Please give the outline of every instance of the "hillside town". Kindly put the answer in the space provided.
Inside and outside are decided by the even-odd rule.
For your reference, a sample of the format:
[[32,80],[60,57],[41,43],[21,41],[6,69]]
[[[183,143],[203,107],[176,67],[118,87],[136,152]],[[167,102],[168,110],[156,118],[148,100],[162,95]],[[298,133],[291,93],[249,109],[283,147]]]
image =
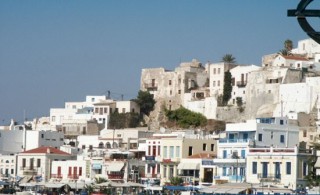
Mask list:
[[[108,190],[113,194],[165,194],[178,191],[182,194],[202,193],[215,194],[316,194],[320,189],[320,45],[311,39],[299,40],[296,48],[288,48],[287,52],[278,52],[262,56],[261,64],[238,64],[234,61],[204,62],[193,59],[189,62],[182,62],[173,70],[167,70],[162,67],[141,69],[140,91],[150,95],[155,100],[149,113],[135,100],[115,100],[108,95],[87,95],[82,102],[65,102],[64,108],[50,108],[49,115],[18,123],[13,118],[9,124],[0,126],[0,185],[19,191],[33,186],[41,190],[43,186],[55,190],[61,190],[68,186],[68,192],[80,193],[80,191],[93,192]],[[178,121],[179,116],[167,116],[181,108],[205,118],[206,123],[183,126]],[[114,112],[119,117],[129,112],[132,116],[142,116],[144,119],[132,125],[132,121],[119,122],[120,118],[114,118]],[[196,117],[190,118],[182,124],[195,121]]]

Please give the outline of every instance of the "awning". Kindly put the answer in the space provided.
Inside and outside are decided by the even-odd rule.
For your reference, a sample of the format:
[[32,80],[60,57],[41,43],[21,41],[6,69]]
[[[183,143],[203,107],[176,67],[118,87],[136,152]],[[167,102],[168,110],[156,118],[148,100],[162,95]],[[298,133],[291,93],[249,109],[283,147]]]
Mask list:
[[318,157],[316,162],[314,166],[316,168],[320,168],[320,157]]
[[228,193],[226,192],[232,189],[227,188],[216,188],[215,190],[214,188],[214,193]]
[[112,163],[108,164],[108,166],[107,170],[113,172],[120,172],[123,167],[124,167],[124,163],[122,162],[118,162],[116,163]]
[[93,170],[97,170],[102,168],[102,165],[100,164],[94,163],[93,165],[92,163],[92,168]]
[[46,183],[44,186],[47,188],[60,188],[68,184],[58,183]]
[[198,163],[180,163],[177,168],[177,169],[186,170],[199,170],[200,168],[200,164]]
[[293,193],[293,191],[289,189],[272,189],[272,192],[275,193]]
[[245,188],[233,188],[235,189],[228,190],[227,193],[230,194],[239,194],[239,193],[244,191],[247,189]]

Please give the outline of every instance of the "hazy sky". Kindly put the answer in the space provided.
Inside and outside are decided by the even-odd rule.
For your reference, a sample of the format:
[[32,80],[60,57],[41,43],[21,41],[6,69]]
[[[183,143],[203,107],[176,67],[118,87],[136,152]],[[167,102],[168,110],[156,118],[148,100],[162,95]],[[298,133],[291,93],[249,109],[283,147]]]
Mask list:
[[283,46],[284,39],[291,39],[296,47],[298,41],[309,37],[302,31],[295,18],[287,17],[287,10],[296,8],[299,0],[261,0],[257,1],[247,0],[140,0],[36,0],[0,0],[0,124],[7,124],[11,118],[22,121],[24,110],[28,119],[43,116],[48,116],[50,108],[63,107],[65,101],[84,101],[86,95],[103,95],[110,89],[112,98],[119,99],[123,93],[125,99],[131,99],[136,97],[140,84],[141,68],[163,67],[167,69],[173,69],[182,61],[190,61],[195,58],[204,63],[208,61],[219,62],[224,54],[230,53],[235,56],[238,63],[260,65],[262,55],[278,52]]

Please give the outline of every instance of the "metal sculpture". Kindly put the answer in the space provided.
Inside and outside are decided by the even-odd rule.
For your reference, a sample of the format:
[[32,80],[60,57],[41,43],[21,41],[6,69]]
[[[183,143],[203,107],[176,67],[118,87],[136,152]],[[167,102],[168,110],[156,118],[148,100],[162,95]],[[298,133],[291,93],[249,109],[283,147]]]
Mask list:
[[320,44],[320,32],[317,32],[309,23],[306,18],[307,17],[320,17],[320,10],[309,10],[305,8],[314,0],[301,0],[297,7],[297,9],[292,10],[288,10],[287,15],[291,17],[297,17],[298,22],[301,27],[307,34],[310,37],[318,43]]

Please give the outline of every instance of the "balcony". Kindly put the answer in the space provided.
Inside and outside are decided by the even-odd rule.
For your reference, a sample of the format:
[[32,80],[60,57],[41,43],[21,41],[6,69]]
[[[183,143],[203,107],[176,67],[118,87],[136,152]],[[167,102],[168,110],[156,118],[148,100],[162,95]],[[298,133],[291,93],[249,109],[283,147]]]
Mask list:
[[249,143],[250,139],[221,139],[220,138],[219,143]]
[[122,173],[117,174],[111,173],[110,174],[106,174],[108,175],[108,179],[115,180],[120,180],[124,178],[124,174]]
[[246,81],[237,81],[237,83],[236,83],[238,87],[244,87],[248,84],[247,83]]
[[63,177],[62,174],[51,174],[51,178],[55,178],[60,179]]
[[240,159],[233,158],[229,157],[231,158],[217,158],[213,159],[214,164],[232,164],[236,166],[237,165],[239,165],[240,168],[240,165],[244,164],[244,166],[246,162],[244,161],[247,159],[243,158],[238,158]]
[[20,170],[23,170],[23,174],[26,175],[33,175],[37,174],[37,168],[32,166],[30,167],[20,167]]
[[156,91],[158,87],[159,86],[155,83],[144,83],[144,88],[145,88],[149,91]]
[[281,179],[281,174],[260,174],[262,173],[258,174],[258,179],[262,182],[279,182]]
[[75,174],[68,174],[68,178],[71,179],[78,179],[79,177],[79,175]]
[[245,176],[241,175],[230,175],[229,177],[229,181],[236,182],[243,182],[245,178]]

